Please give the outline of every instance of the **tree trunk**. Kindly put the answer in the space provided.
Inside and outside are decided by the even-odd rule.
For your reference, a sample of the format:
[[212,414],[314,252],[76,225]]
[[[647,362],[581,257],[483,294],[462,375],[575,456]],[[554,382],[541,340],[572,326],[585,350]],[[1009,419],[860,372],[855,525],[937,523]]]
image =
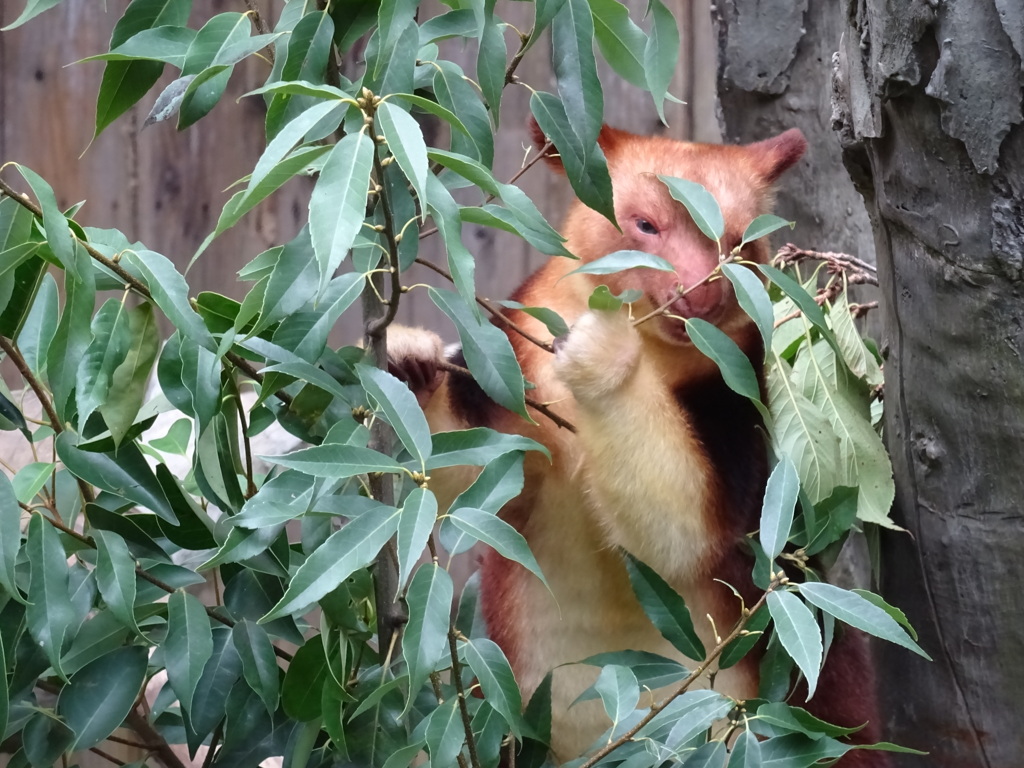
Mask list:
[[886,384],[886,434],[897,478],[896,520],[910,532],[883,537],[883,596],[906,611],[934,662],[928,663],[893,646],[884,650],[880,672],[889,720],[886,731],[892,741],[931,751],[928,758],[903,758],[900,765],[1011,768],[1024,766],[1024,742],[1019,695],[1024,686],[1024,624],[1020,609],[1024,578],[1024,306],[1021,295],[1024,260],[1024,135],[1021,106],[1024,5],[1018,0],[842,0],[844,35],[836,67],[837,115],[847,168],[866,200],[873,227],[882,290]]

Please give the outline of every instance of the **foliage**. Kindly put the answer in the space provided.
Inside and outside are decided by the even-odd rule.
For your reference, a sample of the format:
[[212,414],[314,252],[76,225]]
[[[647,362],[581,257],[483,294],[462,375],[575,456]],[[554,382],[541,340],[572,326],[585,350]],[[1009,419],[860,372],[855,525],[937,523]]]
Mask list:
[[[593,149],[603,115],[593,41],[623,79],[650,91],[660,112],[678,53],[676,22],[658,0],[650,36],[613,0],[535,0],[535,25],[506,51],[506,30],[493,2],[455,2],[429,19],[414,1],[329,3],[289,0],[272,30],[257,13],[223,13],[189,29],[190,0],[132,0],[112,35],[94,126],[98,134],[151,90],[166,66],[181,70],[159,97],[149,121],[176,118],[181,129],[217,107],[235,66],[251,55],[274,61],[264,87],[248,96],[266,103],[267,146],[196,255],[296,174],[316,174],[307,225],[293,241],[254,256],[239,278],[250,286],[240,303],[190,284],[169,258],[114,230],[91,229],[59,209],[53,189],[27,167],[14,166],[0,196],[0,347],[21,373],[20,387],[0,391],[0,424],[32,445],[35,459],[0,475],[0,732],[18,750],[12,765],[50,766],[62,754],[94,749],[122,725],[151,747],[152,760],[179,765],[166,745],[207,746],[214,766],[252,765],[282,755],[290,767],[341,763],[402,768],[426,752],[433,766],[496,766],[501,750],[520,750],[517,765],[541,765],[551,720],[544,686],[524,703],[504,652],[480,628],[471,582],[453,612],[454,582],[435,556],[435,525],[452,551],[479,541],[542,576],[523,538],[496,516],[522,488],[524,453],[544,449],[528,439],[480,428],[431,435],[416,397],[384,369],[386,333],[403,291],[402,272],[416,260],[418,236],[445,240],[451,286],[430,287],[431,299],[452,319],[472,374],[494,401],[525,416],[529,392],[505,335],[484,320],[474,289],[474,255],[461,243],[464,221],[516,232],[542,253],[565,254],[561,239],[521,189],[490,171],[503,91],[540,36],[550,26],[558,95],[534,92],[530,109],[561,155],[578,196],[611,217],[611,189],[603,156]],[[869,392],[881,383],[879,363],[853,326],[845,293],[832,277],[830,300],[815,301],[815,275],[807,281],[763,265],[760,277],[729,255],[709,279],[730,279],[767,349],[768,403],[762,403],[751,364],[724,334],[700,320],[687,321],[692,340],[721,366],[727,382],[762,408],[778,458],[752,545],[761,555],[762,598],[715,649],[700,646],[684,603],[651,569],[629,562],[635,593],[664,637],[700,664],[688,671],[672,660],[628,651],[580,661],[602,667],[593,688],[614,724],[607,743],[582,764],[804,766],[848,751],[844,731],[777,700],[736,704],[714,691],[688,689],[719,658],[733,664],[765,627],[766,604],[776,638],[813,690],[834,618],[919,652],[901,613],[876,597],[825,585],[807,563],[840,544],[857,521],[889,525],[891,470],[869,410]],[[470,492],[443,510],[425,480],[431,470],[462,464],[484,468]],[[665,179],[711,239],[721,240],[723,217],[709,194],[688,180]],[[367,348],[328,346],[328,333],[342,313],[363,306]],[[253,456],[251,441],[264,429],[284,429],[309,445],[283,456]],[[619,253],[585,268],[596,275],[637,266],[665,267],[647,254]],[[476,45],[475,72],[444,56],[443,39],[455,38]],[[339,74],[336,61],[365,36],[365,65],[352,81]],[[430,116],[449,126],[444,146],[427,146],[419,123]],[[786,222],[765,216],[750,224],[745,240],[763,237]],[[677,687],[656,707],[640,704],[641,687]],[[634,299],[596,291],[592,303],[612,310]],[[60,3],[30,0],[13,27]],[[549,308],[530,309],[557,333],[566,324]],[[803,584],[791,582],[778,563],[805,570]],[[162,344],[155,324],[160,313],[174,330]],[[175,474],[167,466],[176,454],[185,454],[188,470]],[[9,185],[20,175],[31,196],[21,197]],[[154,375],[162,392],[146,399]]]

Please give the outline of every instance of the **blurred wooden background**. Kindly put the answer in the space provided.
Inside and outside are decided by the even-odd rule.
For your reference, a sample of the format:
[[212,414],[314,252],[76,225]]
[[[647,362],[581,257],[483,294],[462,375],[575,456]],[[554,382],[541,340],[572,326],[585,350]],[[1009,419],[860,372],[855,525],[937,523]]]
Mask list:
[[[254,58],[236,68],[226,96],[211,115],[180,134],[171,120],[139,130],[159,91],[177,75],[169,66],[158,87],[90,144],[95,117],[95,101],[103,69],[102,62],[72,63],[106,50],[112,29],[129,0],[69,0],[18,29],[0,34],[0,164],[15,162],[31,167],[51,184],[63,209],[85,199],[86,204],[76,219],[87,226],[116,228],[170,258],[183,270],[203,239],[213,228],[228,196],[227,187],[250,171],[264,148],[264,103],[260,98],[235,99],[264,83],[270,64]],[[716,141],[720,138],[715,99],[716,46],[706,0],[669,0],[682,32],[682,51],[672,93],[688,103],[666,105],[670,127],[660,125],[650,98],[604,68],[605,118],[611,125],[642,133],[666,133],[677,138]],[[236,228],[219,238],[192,268],[187,278],[194,291],[209,290],[240,298],[249,285],[237,282],[236,271],[264,249],[289,241],[303,224],[312,182],[295,180],[250,214]],[[511,235],[467,224],[463,229],[466,244],[478,257],[477,278],[481,295],[503,299],[545,258]],[[502,118],[494,171],[500,181],[517,172],[526,154],[529,90],[510,86],[502,102]],[[520,183],[556,228],[572,195],[566,183],[538,165]],[[455,334],[422,290],[404,295],[399,321],[433,327],[450,340]],[[546,45],[540,45],[527,56],[516,74],[534,88],[555,91]],[[189,25],[196,28],[218,12],[246,10],[242,0],[196,0]],[[508,2],[498,6],[498,14],[522,30],[530,27],[533,9],[530,3]],[[343,317],[334,337],[336,345],[357,339],[361,333],[357,310]],[[0,2],[0,28],[12,22],[25,4],[17,0]],[[422,240],[419,255],[444,263],[439,238]],[[144,752],[107,742],[113,757],[125,761],[144,759]],[[80,755],[81,768],[113,765],[99,755]],[[263,0],[258,5],[273,24],[282,2]],[[436,282],[434,274],[418,267],[404,282]],[[472,50],[449,53],[472,73]],[[626,0],[639,23],[647,0]],[[3,177],[20,189],[26,188],[10,170]],[[509,49],[516,43],[509,32]]]

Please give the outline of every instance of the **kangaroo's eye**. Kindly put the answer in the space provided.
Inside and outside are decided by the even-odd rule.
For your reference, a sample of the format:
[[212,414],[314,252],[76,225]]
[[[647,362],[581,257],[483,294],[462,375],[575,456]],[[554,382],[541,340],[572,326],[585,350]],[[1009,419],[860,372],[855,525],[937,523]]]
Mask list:
[[656,235],[660,233],[657,227],[647,220],[638,218],[635,223],[638,230],[645,235]]

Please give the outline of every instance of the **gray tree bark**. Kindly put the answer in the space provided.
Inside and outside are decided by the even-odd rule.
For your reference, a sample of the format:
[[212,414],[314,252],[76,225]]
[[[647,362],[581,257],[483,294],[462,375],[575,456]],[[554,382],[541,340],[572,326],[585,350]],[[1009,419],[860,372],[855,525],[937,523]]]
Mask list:
[[881,671],[893,740],[931,751],[928,759],[904,759],[904,765],[1018,767],[1024,764],[1024,730],[1019,697],[1024,684],[1022,597],[1024,586],[1024,307],[1021,296],[1024,261],[1024,134],[1021,91],[1024,48],[1024,4],[1019,0],[842,0],[844,40],[836,61],[837,115],[846,164],[868,204],[874,230],[883,300],[884,343],[889,352],[886,368],[886,429],[897,481],[896,519],[911,535],[887,535],[883,541],[883,592],[905,610],[935,661],[931,664],[892,649],[883,652]]
[[[727,0],[720,4],[720,82],[723,116],[729,138],[748,140],[793,124],[805,129],[813,149],[779,199],[804,231],[820,232],[821,245],[864,253],[864,235],[873,239],[882,291],[881,323],[886,362],[886,433],[898,486],[894,517],[910,533],[882,535],[882,592],[909,615],[932,664],[893,646],[882,647],[879,672],[888,739],[931,752],[929,757],[898,757],[899,766],[1021,768],[1024,754],[1020,691],[1024,689],[1024,598],[1024,273],[1024,116],[1022,112],[1024,1],[1008,0]],[[834,111],[825,116],[821,90],[833,59]],[[852,186],[836,165],[834,126]],[[852,188],[864,196],[867,218],[860,218],[860,201],[849,202]]]

